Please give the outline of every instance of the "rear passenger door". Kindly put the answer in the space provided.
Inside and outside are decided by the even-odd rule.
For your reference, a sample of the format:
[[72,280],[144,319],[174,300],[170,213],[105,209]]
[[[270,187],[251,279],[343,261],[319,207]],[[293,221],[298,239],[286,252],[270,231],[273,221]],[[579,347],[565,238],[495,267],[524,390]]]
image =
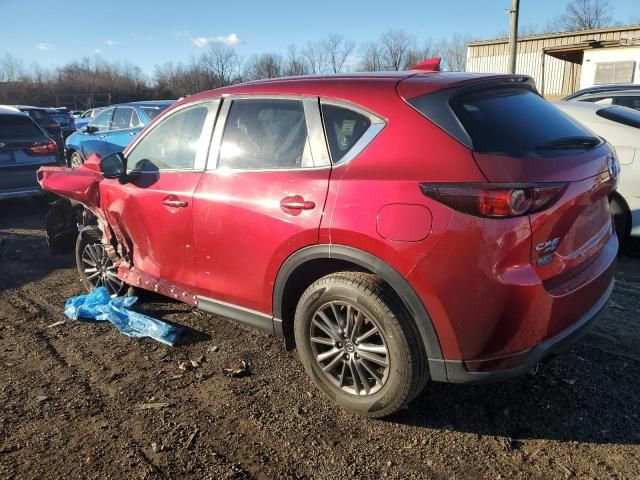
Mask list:
[[314,97],[267,96],[231,96],[224,99],[214,133],[206,170],[194,194],[194,232],[198,291],[202,296],[200,305],[228,303],[254,311],[268,326],[272,309],[272,293],[274,278],[283,261],[297,250],[317,243],[331,169],[328,151],[323,132],[318,100]]

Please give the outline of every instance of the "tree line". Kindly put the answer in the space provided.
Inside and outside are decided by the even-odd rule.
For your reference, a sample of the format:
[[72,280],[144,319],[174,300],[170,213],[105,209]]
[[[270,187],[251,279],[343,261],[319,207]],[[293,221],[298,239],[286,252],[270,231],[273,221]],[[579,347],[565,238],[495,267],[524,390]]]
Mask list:
[[[73,108],[87,108],[106,104],[147,99],[176,98],[202,91],[245,81],[296,75],[338,73],[352,71],[381,71],[406,70],[427,58],[441,57],[443,70],[465,71],[468,36],[456,34],[445,40],[419,42],[415,36],[401,30],[389,30],[374,40],[357,45],[354,41],[340,34],[331,34],[321,40],[300,46],[290,45],[285,52],[267,52],[242,58],[233,47],[220,44],[211,45],[204,53],[185,62],[169,62],[155,67],[153,74],[148,77],[139,67],[128,62],[120,63],[107,62],[98,56],[75,61],[54,69],[46,69],[37,64],[27,69],[20,60],[7,53],[0,60],[0,104],[27,104],[65,106]],[[543,28],[526,24],[519,26],[521,35],[563,30],[581,30],[605,27],[614,24],[610,0],[570,0],[562,13]]]
[[147,99],[176,98],[202,91],[247,81],[288,76],[314,74],[330,74],[358,71],[406,70],[427,58],[438,56],[442,58],[442,65],[445,70],[465,71],[467,37],[457,34],[446,40],[418,42],[415,36],[401,30],[388,30],[377,39],[357,46],[354,41],[340,34],[331,34],[319,41],[300,46],[290,45],[284,53],[267,52],[242,58],[233,46],[211,44],[201,55],[184,62],[169,62],[157,66],[149,77],[137,66],[129,62],[119,63],[105,61],[98,56],[72,61],[58,68],[46,69],[37,64],[25,69],[22,62],[8,53],[0,58],[0,104],[25,104],[63,106],[74,108],[90,108],[92,103],[114,103]]

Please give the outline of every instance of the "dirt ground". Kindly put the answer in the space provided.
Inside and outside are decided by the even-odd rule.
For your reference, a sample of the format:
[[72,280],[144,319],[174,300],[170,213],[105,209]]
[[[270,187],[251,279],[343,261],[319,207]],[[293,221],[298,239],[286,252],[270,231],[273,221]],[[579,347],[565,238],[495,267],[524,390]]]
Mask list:
[[[173,349],[149,339],[135,340],[118,333],[110,324],[62,321],[64,300],[82,292],[72,256],[50,256],[43,237],[44,210],[30,200],[0,202],[0,237],[5,237],[4,259],[0,261],[0,478],[114,478],[237,478],[640,478],[640,388],[640,254],[621,257],[610,311],[604,322],[569,351],[530,375],[504,384],[479,386],[431,384],[409,408],[386,420],[365,420],[340,410],[323,397],[308,380],[294,352],[285,352],[279,339],[159,297],[148,297],[136,309],[189,328],[183,344]],[[251,376],[228,379],[220,370],[241,360],[251,362]],[[200,366],[187,372],[178,368],[179,363],[204,357]]]

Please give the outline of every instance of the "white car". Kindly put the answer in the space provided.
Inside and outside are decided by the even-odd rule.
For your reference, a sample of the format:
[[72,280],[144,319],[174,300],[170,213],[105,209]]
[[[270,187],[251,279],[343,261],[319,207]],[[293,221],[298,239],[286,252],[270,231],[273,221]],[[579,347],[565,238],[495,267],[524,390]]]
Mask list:
[[620,178],[618,187],[611,200],[611,208],[614,218],[617,232],[621,242],[628,236],[640,237],[640,112],[623,106],[614,106],[575,101],[566,101],[554,103],[558,108],[585,126],[599,136],[607,140],[616,150],[620,165]]

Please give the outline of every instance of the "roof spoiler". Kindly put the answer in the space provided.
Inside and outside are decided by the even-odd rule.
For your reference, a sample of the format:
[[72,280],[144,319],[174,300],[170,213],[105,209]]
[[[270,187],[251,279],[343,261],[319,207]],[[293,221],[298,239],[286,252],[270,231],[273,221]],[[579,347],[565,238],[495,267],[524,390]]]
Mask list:
[[441,71],[441,57],[433,57],[435,58],[430,58],[423,61],[413,66],[410,70],[425,71],[429,71],[434,72]]

